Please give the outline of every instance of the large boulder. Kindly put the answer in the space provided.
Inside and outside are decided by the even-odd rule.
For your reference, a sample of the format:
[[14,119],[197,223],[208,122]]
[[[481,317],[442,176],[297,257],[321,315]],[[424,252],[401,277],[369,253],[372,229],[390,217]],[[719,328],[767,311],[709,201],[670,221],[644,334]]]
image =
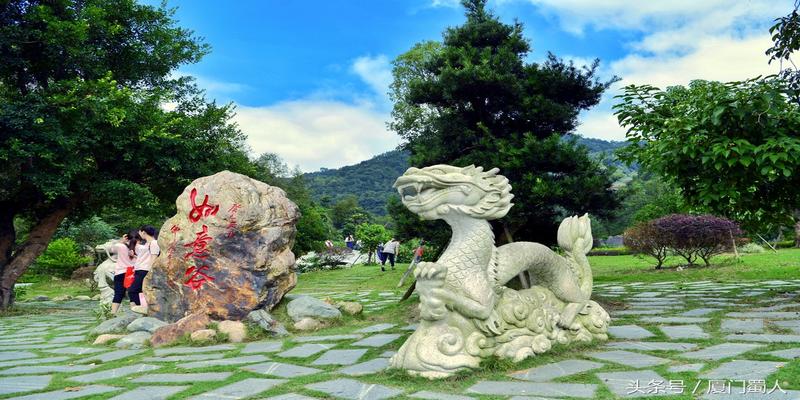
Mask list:
[[224,171],[211,176],[199,178],[187,186],[176,202],[178,212],[161,227],[158,242],[163,254],[157,258],[145,283],[145,291],[150,305],[151,315],[166,321],[175,321],[191,313],[203,313],[216,320],[242,320],[253,310],[263,308],[271,309],[296,285],[295,258],[291,250],[296,232],[295,225],[299,217],[298,207],[288,199],[283,190],[235,173]]
[[190,334],[198,330],[204,329],[211,321],[205,313],[197,313],[191,314],[183,318],[172,324],[166,325],[155,330],[150,340],[153,347],[165,346],[174,342],[186,334]]
[[287,312],[293,321],[297,322],[307,317],[318,319],[336,319],[341,317],[341,312],[334,306],[325,302],[310,296],[299,296],[288,303],[287,308]]
[[154,331],[163,326],[167,325],[167,323],[158,319],[151,317],[142,317],[136,319],[130,323],[127,327],[127,331],[132,332],[136,332],[143,331],[151,333],[156,332]]
[[248,314],[247,319],[257,324],[268,333],[275,336],[288,336],[289,334],[288,330],[280,322],[276,320],[266,310],[260,309],[262,310],[256,310]]
[[138,317],[136,314],[130,313],[126,313],[122,312],[121,315],[115,317],[104,321],[92,330],[92,334],[104,334],[116,332],[120,332],[124,331],[126,327]]
[[147,340],[151,339],[151,333],[144,331],[138,331],[130,334],[120,339],[116,342],[116,347],[126,349],[140,349],[144,347]]

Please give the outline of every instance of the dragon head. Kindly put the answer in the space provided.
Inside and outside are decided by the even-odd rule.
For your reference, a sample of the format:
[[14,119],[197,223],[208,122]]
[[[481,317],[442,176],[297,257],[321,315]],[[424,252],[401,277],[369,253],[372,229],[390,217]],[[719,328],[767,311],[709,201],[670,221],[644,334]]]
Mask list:
[[394,186],[399,192],[402,202],[409,210],[427,220],[441,219],[448,215],[456,213],[486,220],[503,218],[512,206],[511,186],[504,176],[498,175],[499,169],[495,168],[487,171],[473,165],[465,167],[458,167],[447,165],[436,165],[423,168],[410,168],[396,180]]

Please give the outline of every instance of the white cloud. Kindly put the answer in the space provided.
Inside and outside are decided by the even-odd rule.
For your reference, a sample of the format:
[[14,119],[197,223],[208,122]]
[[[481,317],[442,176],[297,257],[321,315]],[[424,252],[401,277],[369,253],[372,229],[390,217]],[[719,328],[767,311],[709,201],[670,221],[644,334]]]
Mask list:
[[278,153],[290,166],[299,165],[302,171],[315,171],[321,167],[336,168],[346,165],[354,164],[396,147],[399,142],[398,136],[388,130],[385,124],[389,116],[368,107],[334,101],[312,100],[284,101],[271,106],[255,107],[238,106],[235,120],[242,130],[248,137],[248,143],[256,154],[267,152]]
[[358,58],[353,62],[352,71],[362,79],[374,92],[384,102],[388,101],[388,95],[389,87],[393,80],[392,73],[392,66],[387,56],[383,55],[379,55],[374,57],[368,56],[363,56]]
[[637,31],[643,33],[640,39],[622,44],[630,50],[628,54],[618,60],[604,60],[603,74],[620,76],[623,80],[614,87],[597,108],[582,114],[578,133],[585,136],[619,140],[624,138],[624,129],[618,126],[610,106],[617,101],[613,97],[624,84],[649,84],[662,88],[674,85],[684,85],[695,79],[726,81],[739,80],[778,72],[777,66],[768,64],[764,52],[771,44],[767,29],[774,19],[788,12],[791,5],[768,0],[733,1],[727,0],[673,0],[669,1],[585,0],[525,0],[537,5],[543,13],[555,16],[565,31],[582,35],[586,28]]

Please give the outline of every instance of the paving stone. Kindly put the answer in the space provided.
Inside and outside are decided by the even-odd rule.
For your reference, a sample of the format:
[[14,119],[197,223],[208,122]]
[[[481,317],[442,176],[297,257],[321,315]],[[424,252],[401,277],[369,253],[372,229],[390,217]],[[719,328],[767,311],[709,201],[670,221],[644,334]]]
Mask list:
[[381,324],[378,324],[363,328],[356,331],[354,332],[359,333],[372,333],[381,332],[392,328],[396,326],[395,324],[385,323]]
[[393,397],[403,393],[401,390],[381,385],[364,383],[350,379],[338,379],[327,381],[306,385],[306,389],[323,392],[333,397],[346,399],[375,400],[385,399]]
[[26,365],[35,365],[53,363],[65,361],[71,359],[68,357],[48,357],[46,358],[37,358],[16,360],[10,361],[0,362],[0,368],[17,366]]
[[407,331],[414,331],[418,328],[418,324],[411,324],[400,328],[400,330]]
[[82,365],[31,365],[27,366],[22,366],[1,370],[0,371],[0,375],[14,375],[37,374],[73,372],[81,372],[96,368],[96,366]]
[[711,346],[697,351],[681,354],[680,357],[695,359],[718,360],[739,355],[752,350],[761,346],[761,345],[742,343],[722,343],[722,344]]
[[721,331],[725,332],[742,333],[760,333],[764,331],[764,319],[723,319],[721,323]]
[[63,354],[79,355],[96,353],[101,352],[106,350],[103,348],[99,348],[77,347],[66,347],[64,348],[54,349],[50,349],[44,350],[45,352]]
[[646,322],[664,324],[686,324],[703,323],[707,322],[711,319],[707,317],[644,317],[639,320]]
[[288,394],[284,394],[272,397],[267,398],[266,400],[316,400],[316,398],[306,396],[298,394],[292,393],[286,393]]
[[84,397],[117,391],[123,390],[123,388],[101,385],[92,385],[80,387],[73,391],[69,391],[59,390],[12,398],[15,400],[65,400]]
[[284,378],[291,378],[309,375],[321,372],[321,370],[313,368],[305,367],[292,364],[273,362],[258,364],[241,367],[241,369],[266,375],[276,376]]
[[229,372],[216,372],[214,373],[187,373],[181,374],[177,373],[153,374],[142,376],[131,380],[131,382],[138,383],[192,383],[198,381],[217,381],[226,379],[233,373]]
[[85,335],[81,335],[79,336],[60,336],[55,338],[51,340],[50,341],[49,343],[53,344],[72,343],[81,342],[86,340]]
[[789,359],[796,359],[800,358],[800,348],[793,348],[791,349],[780,350],[763,353],[770,355],[780,358]]
[[248,343],[245,347],[241,352],[242,354],[263,353],[269,353],[276,352],[281,350],[283,346],[283,341],[268,341],[266,342],[256,342]]
[[323,354],[311,364],[315,365],[351,365],[356,363],[367,351],[366,349],[348,349],[346,350],[330,350]]
[[780,334],[733,334],[725,337],[727,339],[734,340],[774,343],[800,343],[800,335]]
[[311,356],[320,352],[328,350],[335,346],[335,344],[323,343],[308,343],[290,349],[276,355],[286,358],[303,358]]
[[659,328],[666,335],[672,339],[706,339],[710,337],[709,334],[705,333],[699,325],[678,325],[676,326],[660,326]]
[[[35,350],[54,349],[63,348],[68,346],[68,344],[25,344],[27,345],[0,346],[0,351],[25,350]],[[58,352],[57,350],[52,352]]]
[[603,364],[589,361],[571,359],[573,360],[565,360],[554,363],[544,365],[522,371],[515,372],[509,375],[517,379],[539,382],[544,382],[553,380],[560,377],[572,375],[603,367]]
[[775,372],[785,364],[784,362],[764,361],[738,360],[727,362],[710,371],[704,373],[699,377],[707,379],[747,380],[760,379],[764,379],[769,375]]
[[202,347],[178,347],[157,349],[153,352],[157,356],[169,355],[178,354],[188,354],[203,353],[223,351],[232,350],[236,348],[233,344],[224,344],[218,345]]
[[139,373],[152,371],[160,368],[160,366],[145,364],[140,364],[138,365],[131,365],[92,373],[70,377],[68,379],[73,381],[85,383],[91,383],[103,380],[127,376]]
[[655,393],[649,383],[654,381],[667,383],[669,381],[650,369],[640,371],[631,371],[600,373],[596,374],[599,379],[607,386],[612,393],[621,398],[628,398],[650,396],[666,396],[680,394],[677,389],[670,393],[663,387]]
[[632,350],[655,351],[688,351],[696,349],[698,345],[693,343],[673,342],[643,342],[645,341],[636,342],[630,341],[632,342],[613,342],[606,344],[606,347],[617,349]]
[[615,316],[629,316],[652,315],[659,315],[664,313],[664,310],[660,309],[655,309],[651,310],[649,309],[645,310],[637,309],[627,309],[629,310],[613,311],[610,313]]
[[147,357],[142,360],[145,362],[186,362],[197,361],[212,360],[224,358],[225,354],[221,353],[211,353],[209,354],[196,354],[180,355],[160,357]]
[[25,351],[11,351],[9,352],[0,352],[0,361],[6,361],[23,359],[28,358],[33,358],[38,357],[37,354],[31,352]]
[[380,357],[391,358],[398,352],[390,350],[388,351],[384,351],[384,352],[380,354]]
[[198,368],[202,368],[214,366],[226,366],[233,365],[250,364],[264,362],[270,359],[262,355],[250,355],[248,356],[244,356],[211,360],[205,360],[186,363],[176,365],[177,367],[187,369]]
[[206,400],[204,399],[225,400],[241,399],[259,394],[287,381],[283,379],[270,379],[248,378],[226,386],[221,387],[205,393],[191,397],[190,399]]
[[693,309],[679,314],[680,316],[689,317],[701,317],[717,311],[721,310],[717,308],[696,308],[698,309]]
[[668,367],[668,371],[675,373],[684,372],[697,372],[703,368],[704,364],[700,363],[696,363],[692,364],[686,364]]
[[318,342],[332,341],[349,340],[361,339],[364,335],[348,334],[343,334],[341,335],[313,336],[298,337],[291,340],[297,343]]
[[433,400],[474,400],[474,398],[468,396],[448,394],[428,391],[422,391],[411,394],[407,397],[415,398]]
[[0,396],[16,393],[20,393],[41,390],[48,386],[52,378],[52,375],[33,375],[29,376],[21,376],[0,378]]
[[108,400],[141,400],[145,399],[150,400],[164,400],[190,387],[191,386],[142,386],[116,396]]
[[100,361],[105,363],[131,357],[144,351],[145,350],[134,350],[118,350],[106,353],[94,355],[91,355],[78,362],[80,363],[84,363],[96,361]]
[[389,367],[389,358],[380,357],[357,364],[352,365],[338,370],[338,372],[346,375],[355,376],[367,375],[383,371]]
[[752,311],[748,312],[733,312],[726,314],[728,317],[739,318],[753,318],[776,319],[800,319],[800,312],[763,312]]
[[471,393],[490,395],[532,395],[562,397],[593,398],[597,389],[597,385],[593,384],[560,383],[530,382],[501,381],[480,381],[466,390]]
[[777,326],[781,328],[788,329],[793,331],[796,333],[800,334],[800,319],[796,320],[780,321],[771,321],[770,323]]
[[353,346],[380,347],[390,343],[398,339],[403,335],[399,334],[376,334],[363,339],[356,342],[352,343],[352,347]]
[[621,350],[592,353],[588,354],[588,356],[598,359],[617,363],[635,368],[642,368],[666,363],[670,362],[670,360],[639,353]]
[[627,339],[641,339],[650,337],[655,336],[653,333],[639,326],[635,325],[623,325],[619,326],[610,326],[608,329],[609,334],[614,338]]

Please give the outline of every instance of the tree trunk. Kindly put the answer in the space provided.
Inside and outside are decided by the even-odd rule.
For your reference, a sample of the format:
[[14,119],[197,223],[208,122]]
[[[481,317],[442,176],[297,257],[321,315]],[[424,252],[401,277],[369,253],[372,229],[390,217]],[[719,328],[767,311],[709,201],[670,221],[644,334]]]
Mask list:
[[[38,220],[32,228],[27,239],[13,254],[7,257],[5,253],[0,256],[0,296],[0,310],[8,309],[13,305],[14,297],[13,292],[14,284],[33,262],[46,248],[59,225],[72,210],[77,201],[72,200],[62,204],[61,208],[56,209]],[[0,223],[0,251],[10,242],[12,247],[15,239],[12,216],[12,225],[9,233],[6,222]]]
[[800,247],[800,218],[796,218],[796,221],[794,226],[795,236],[795,247]]

